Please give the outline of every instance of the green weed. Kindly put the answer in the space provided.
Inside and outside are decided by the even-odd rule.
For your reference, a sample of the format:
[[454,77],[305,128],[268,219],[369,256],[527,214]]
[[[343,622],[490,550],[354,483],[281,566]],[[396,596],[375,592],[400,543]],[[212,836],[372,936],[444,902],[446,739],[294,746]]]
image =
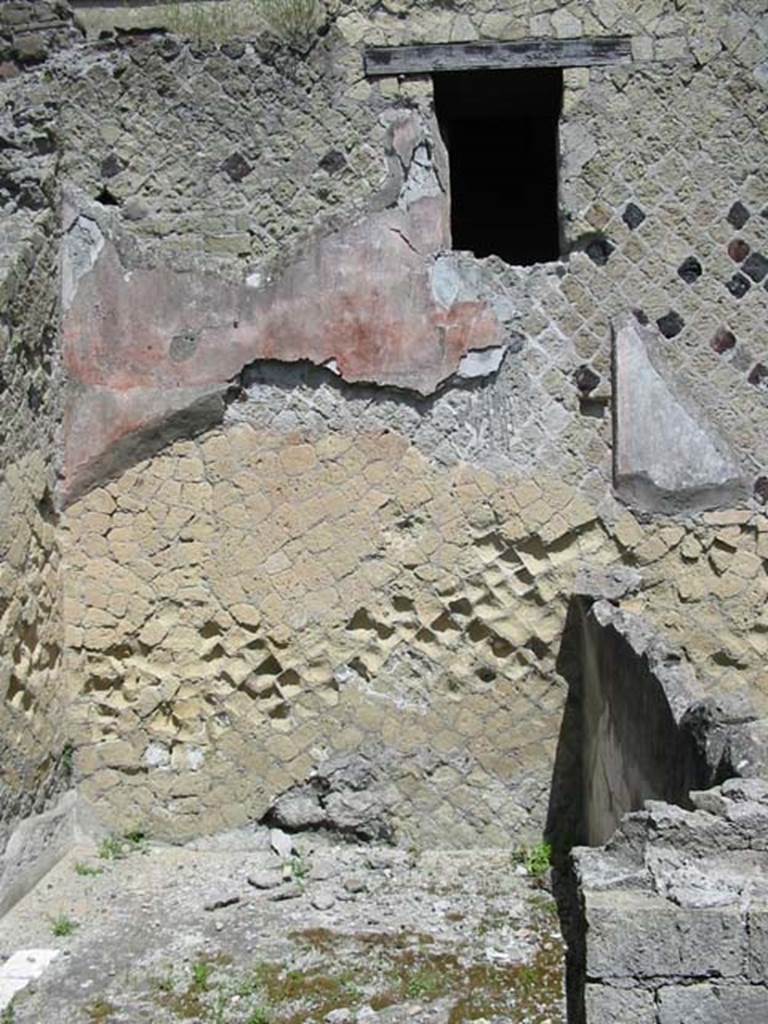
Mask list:
[[441,985],[441,977],[435,972],[425,969],[420,970],[409,979],[405,989],[406,995],[410,998],[420,999],[433,997],[439,992]]
[[148,849],[148,836],[144,831],[137,829],[128,832],[124,834],[123,839],[128,848],[129,852],[139,852],[146,853]]
[[93,877],[101,875],[103,873],[103,869],[91,866],[88,865],[82,862],[77,862],[74,867],[76,874],[82,877]]
[[63,770],[68,779],[72,777],[74,763],[74,746],[70,743],[66,743],[62,749],[60,757],[60,762]]
[[99,847],[98,854],[99,857],[106,860],[113,860],[122,859],[125,855],[124,845],[120,837],[113,835],[109,835],[103,839]]
[[139,829],[135,829],[127,832],[122,835],[111,834],[103,839],[98,851],[99,857],[106,860],[121,860],[133,852],[147,853],[148,849],[148,838],[146,833]]
[[56,937],[67,937],[73,934],[78,925],[77,923],[64,914],[60,914],[54,918],[50,918],[52,934]]
[[246,1024],[272,1024],[272,1018],[268,1012],[268,1011],[262,1008],[256,1008],[247,1019]]
[[89,1020],[94,1024],[102,1024],[110,1019],[115,1012],[114,1006],[102,999],[98,999],[86,1009]]
[[531,876],[535,878],[540,878],[548,871],[551,866],[552,860],[552,846],[548,843],[542,842],[528,850],[525,862],[526,869]]
[[154,986],[159,992],[166,993],[172,993],[174,989],[174,978],[171,970],[169,968],[164,975],[154,979]]
[[310,866],[300,855],[294,855],[290,861],[290,869],[292,878],[301,883],[305,881],[309,874]]
[[512,856],[513,863],[522,864],[529,875],[535,879],[540,879],[550,869],[552,862],[552,846],[548,843],[542,842],[530,847],[520,847]]
[[206,961],[200,961],[192,967],[193,983],[196,989],[203,992],[209,991],[211,986],[211,979],[214,968],[212,964]]

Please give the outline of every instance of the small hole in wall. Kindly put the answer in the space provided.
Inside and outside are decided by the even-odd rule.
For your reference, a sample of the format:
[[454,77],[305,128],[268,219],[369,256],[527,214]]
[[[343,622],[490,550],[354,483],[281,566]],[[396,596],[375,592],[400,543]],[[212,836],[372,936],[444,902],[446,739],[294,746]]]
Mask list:
[[560,256],[560,230],[558,200],[558,128],[562,103],[563,81],[561,68],[543,68],[506,71],[476,71],[437,73],[433,76],[436,113],[449,155],[453,249],[472,251],[478,257],[497,255],[510,264],[522,266],[557,260]]
[[107,206],[119,206],[120,202],[116,196],[105,186],[98,193],[95,197],[95,200],[102,205]]

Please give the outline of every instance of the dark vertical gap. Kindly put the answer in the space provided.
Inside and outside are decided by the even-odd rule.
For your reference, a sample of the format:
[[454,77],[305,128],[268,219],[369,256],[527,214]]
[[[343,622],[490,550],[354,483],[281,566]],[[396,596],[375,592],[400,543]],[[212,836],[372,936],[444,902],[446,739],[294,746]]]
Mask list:
[[558,191],[558,131],[562,100],[562,69],[507,70],[435,73],[434,80],[436,114],[449,153],[453,249],[469,250],[479,257],[495,254],[510,264],[525,266],[560,258],[560,233]]

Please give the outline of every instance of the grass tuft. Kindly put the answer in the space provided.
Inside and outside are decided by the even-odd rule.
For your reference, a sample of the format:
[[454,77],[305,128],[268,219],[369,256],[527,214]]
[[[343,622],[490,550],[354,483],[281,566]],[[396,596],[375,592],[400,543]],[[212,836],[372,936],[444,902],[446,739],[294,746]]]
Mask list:
[[83,877],[93,877],[101,875],[104,869],[91,866],[81,862],[77,862],[74,867],[74,869],[77,875]]
[[67,937],[73,934],[78,925],[76,922],[64,914],[60,914],[54,918],[50,918],[51,924],[51,932],[56,937]]

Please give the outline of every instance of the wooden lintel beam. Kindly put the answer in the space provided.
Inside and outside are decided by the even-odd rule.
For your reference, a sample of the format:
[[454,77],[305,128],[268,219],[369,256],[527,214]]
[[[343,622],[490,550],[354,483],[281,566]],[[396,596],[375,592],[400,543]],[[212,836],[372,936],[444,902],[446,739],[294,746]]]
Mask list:
[[627,36],[611,37],[588,37],[568,39],[530,38],[507,42],[496,41],[440,44],[422,44],[394,47],[371,47],[364,50],[364,67],[366,76],[424,74],[447,71],[484,70],[499,70],[544,67],[576,67],[631,63],[631,38]]

